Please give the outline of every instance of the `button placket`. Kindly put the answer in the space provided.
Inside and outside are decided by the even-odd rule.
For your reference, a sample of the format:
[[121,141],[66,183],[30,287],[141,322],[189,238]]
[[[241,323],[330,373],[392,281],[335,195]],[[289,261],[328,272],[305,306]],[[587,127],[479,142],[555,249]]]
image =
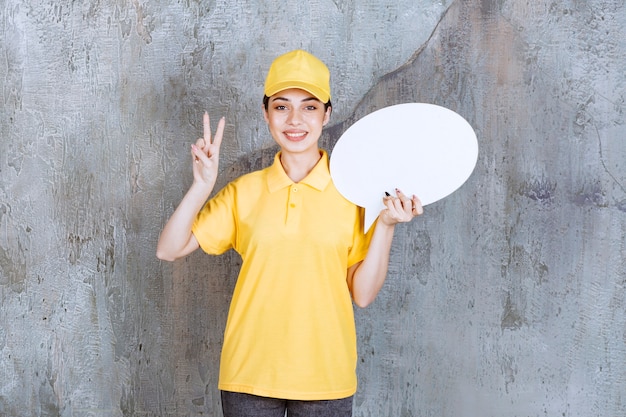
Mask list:
[[289,192],[289,198],[287,210],[287,226],[291,228],[291,227],[295,227],[298,223],[300,218],[300,206],[302,199],[302,191],[299,186],[295,185],[291,185]]

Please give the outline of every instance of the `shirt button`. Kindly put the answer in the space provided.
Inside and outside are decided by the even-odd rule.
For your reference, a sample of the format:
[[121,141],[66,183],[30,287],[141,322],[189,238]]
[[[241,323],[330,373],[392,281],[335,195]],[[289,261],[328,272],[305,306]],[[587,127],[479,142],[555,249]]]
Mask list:
[[291,203],[290,206],[291,208],[295,208],[297,206],[293,203]]
[[298,188],[294,187],[293,190],[293,192],[297,192],[298,190]]

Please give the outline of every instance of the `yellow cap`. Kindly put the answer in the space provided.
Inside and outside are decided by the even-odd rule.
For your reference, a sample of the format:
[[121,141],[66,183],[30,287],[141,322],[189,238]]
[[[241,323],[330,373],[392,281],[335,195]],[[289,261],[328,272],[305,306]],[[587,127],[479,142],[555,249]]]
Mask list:
[[312,94],[323,103],[327,103],[330,99],[330,74],[328,69],[323,62],[308,52],[301,50],[294,50],[278,57],[274,60],[268,72],[265,83],[265,95],[269,97],[281,91],[291,88],[296,88],[304,90]]

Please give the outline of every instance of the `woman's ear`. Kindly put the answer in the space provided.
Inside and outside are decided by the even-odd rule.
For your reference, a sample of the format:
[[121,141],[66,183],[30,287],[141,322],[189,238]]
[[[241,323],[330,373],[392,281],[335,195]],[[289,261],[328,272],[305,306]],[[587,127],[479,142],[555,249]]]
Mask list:
[[323,122],[323,126],[326,126],[328,123],[329,122],[332,111],[332,107],[329,106],[326,110]]
[[265,123],[269,123],[269,118],[268,111],[265,105],[263,104],[261,104],[262,111],[264,118],[264,120],[267,122]]

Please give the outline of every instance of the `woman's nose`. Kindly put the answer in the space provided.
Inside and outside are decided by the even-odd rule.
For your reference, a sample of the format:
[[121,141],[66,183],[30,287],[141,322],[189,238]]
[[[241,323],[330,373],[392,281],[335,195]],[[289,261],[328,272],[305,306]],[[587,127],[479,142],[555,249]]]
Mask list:
[[300,122],[301,122],[301,117],[300,112],[296,110],[293,110],[289,112],[288,121],[288,123],[292,124],[296,124]]

